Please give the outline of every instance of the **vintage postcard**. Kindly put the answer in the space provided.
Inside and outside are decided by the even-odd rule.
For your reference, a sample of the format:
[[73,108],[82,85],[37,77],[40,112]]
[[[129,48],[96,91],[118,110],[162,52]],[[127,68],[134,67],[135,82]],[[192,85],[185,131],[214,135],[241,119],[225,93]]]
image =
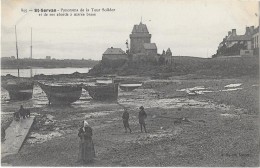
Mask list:
[[99,0],[1,0],[1,166],[34,167],[78,167],[85,166],[98,167],[254,167],[259,167],[259,18],[260,3],[255,0],[139,0]]

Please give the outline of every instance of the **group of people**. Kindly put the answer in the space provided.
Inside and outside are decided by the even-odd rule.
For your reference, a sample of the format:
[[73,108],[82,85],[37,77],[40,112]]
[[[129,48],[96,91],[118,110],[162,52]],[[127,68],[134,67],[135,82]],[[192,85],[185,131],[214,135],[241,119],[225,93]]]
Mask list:
[[[24,119],[30,117],[30,110],[28,109],[26,109],[22,106],[24,105],[21,105],[19,110],[16,112],[14,112],[13,117],[13,118],[15,121],[19,121],[21,117],[22,118]],[[1,142],[4,142],[5,140],[6,132],[4,128],[2,126],[1,129]]]
[[[142,106],[138,109],[140,109],[138,117],[141,130],[142,133],[143,131],[143,127],[145,132],[146,133],[147,133],[146,129],[145,120],[147,117],[147,115],[145,111],[144,112],[144,107]],[[124,112],[122,118],[123,119],[123,123],[125,130],[126,133],[127,131],[128,128],[131,134],[132,131],[129,125],[129,114],[126,108],[125,107]]]
[[28,109],[23,108],[23,105],[21,105],[19,111],[15,112],[13,115],[14,119],[17,121],[21,120],[19,119],[22,118],[24,119],[30,117],[30,110]]
[[[92,128],[91,128],[86,120],[85,119],[82,123],[82,125],[79,130],[78,135],[80,139],[79,148],[79,157],[78,162],[79,162],[83,164],[94,162],[93,161],[96,155],[95,153],[94,144],[92,138]],[[145,132],[146,132],[145,120],[147,117],[147,115],[145,111],[143,106],[142,106],[138,109],[140,109],[138,117],[141,130],[141,132],[143,132],[143,127]],[[131,134],[132,131],[129,125],[129,114],[126,108],[125,108],[122,116],[124,128],[126,133],[128,128]]]

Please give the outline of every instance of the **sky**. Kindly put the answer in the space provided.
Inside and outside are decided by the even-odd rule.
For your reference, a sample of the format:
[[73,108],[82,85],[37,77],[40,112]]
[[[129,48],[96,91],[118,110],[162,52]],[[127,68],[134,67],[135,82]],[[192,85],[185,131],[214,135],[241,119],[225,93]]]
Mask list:
[[[237,29],[237,34],[245,34],[245,26],[259,26],[259,16],[258,1],[254,0],[166,0],[101,0],[97,1],[91,0],[1,0],[1,57],[5,57],[16,56],[15,24],[16,26],[19,58],[30,58],[31,34],[32,27],[32,44],[33,46],[32,57],[36,59],[44,58],[47,56],[58,59],[87,59],[102,60],[102,55],[106,49],[110,47],[126,49],[125,40],[130,41],[129,35],[132,30],[134,25],[140,23],[142,17],[142,23],[147,25],[150,34],[152,34],[151,42],[156,43],[159,53],[170,48],[174,56],[191,56],[208,58],[215,54],[218,45],[231,29]],[[99,9],[106,8],[111,8],[116,10],[112,12],[96,12],[96,16],[39,16],[39,12],[29,11],[29,9],[55,9],[60,11],[55,13],[64,13],[60,9],[76,9],[80,10],[82,8],[91,10],[86,13],[92,13],[91,8]],[[21,11],[27,8],[27,13]]]

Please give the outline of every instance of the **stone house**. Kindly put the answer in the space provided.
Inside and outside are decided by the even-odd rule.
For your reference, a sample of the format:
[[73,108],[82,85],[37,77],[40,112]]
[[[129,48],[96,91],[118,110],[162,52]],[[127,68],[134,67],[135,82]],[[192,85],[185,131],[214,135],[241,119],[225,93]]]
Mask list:
[[117,60],[121,59],[126,60],[128,59],[127,54],[120,48],[116,48],[110,47],[112,48],[109,48],[103,53],[102,60],[105,59],[113,60]]
[[157,55],[157,47],[155,43],[144,43],[143,45],[144,47],[142,53],[145,53],[146,55],[155,56]]
[[255,28],[252,39],[252,47],[254,55],[259,55],[259,25],[256,30]]
[[232,29],[232,31],[229,31],[228,34],[219,45],[218,47],[217,54],[218,56],[227,55],[232,55],[249,56],[256,55],[257,51],[257,48],[259,48],[258,43],[258,38],[259,28],[254,28],[254,26],[250,26],[252,27],[246,27],[246,29],[245,34],[241,35],[237,35],[236,30],[237,29]]

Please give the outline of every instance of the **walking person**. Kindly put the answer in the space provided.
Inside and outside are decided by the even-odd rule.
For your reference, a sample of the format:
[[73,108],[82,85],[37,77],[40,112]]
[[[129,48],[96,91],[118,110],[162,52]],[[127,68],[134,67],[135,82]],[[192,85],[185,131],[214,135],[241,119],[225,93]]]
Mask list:
[[89,125],[87,121],[83,121],[83,125],[79,130],[78,136],[80,137],[79,152],[79,159],[78,161],[84,164],[89,163],[94,161],[95,153],[94,146],[92,138],[92,129]]
[[127,133],[127,128],[130,130],[130,134],[132,132],[129,125],[129,114],[126,108],[124,110],[123,116],[122,114],[123,124],[125,129],[125,133]]
[[139,115],[138,115],[140,127],[141,127],[141,132],[143,132],[142,129],[143,126],[145,133],[147,133],[145,124],[145,120],[147,117],[147,115],[145,111],[144,112],[144,107],[142,106],[138,109],[140,109]]

